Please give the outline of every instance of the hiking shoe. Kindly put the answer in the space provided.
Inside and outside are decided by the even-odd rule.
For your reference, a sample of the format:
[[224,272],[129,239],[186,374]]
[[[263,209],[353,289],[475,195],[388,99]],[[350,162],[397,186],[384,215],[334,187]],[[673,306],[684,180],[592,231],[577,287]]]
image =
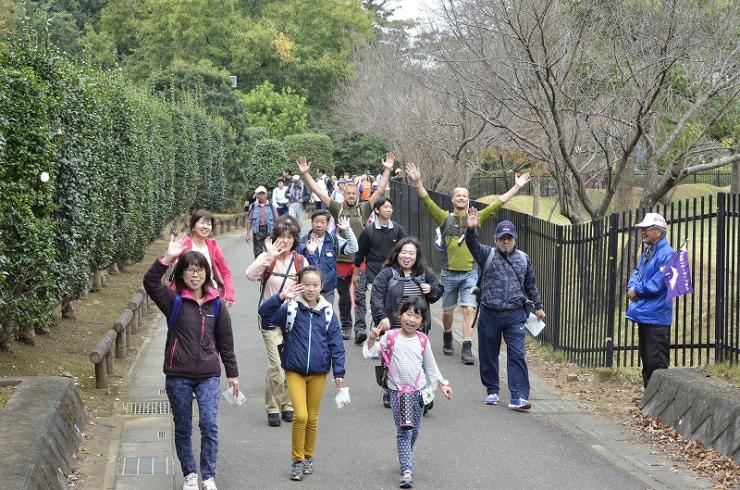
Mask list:
[[351,336],[351,327],[342,327],[342,339],[345,340],[349,340]]
[[366,340],[367,336],[366,331],[363,329],[356,329],[355,334],[355,339],[354,341],[356,345],[360,345]]
[[286,411],[282,411],[282,418],[285,422],[290,423],[293,421],[294,413],[292,410],[284,410]]
[[443,331],[443,354],[450,356],[454,354],[453,341],[453,336],[452,331]]
[[498,394],[494,393],[492,394],[488,394],[484,400],[484,403],[488,405],[497,405],[499,400],[499,398]]
[[281,417],[280,413],[268,413],[267,416],[268,421],[268,425],[272,427],[277,427],[281,426]]
[[382,401],[385,408],[391,408],[390,401],[390,394],[388,390],[389,389],[384,389],[383,392],[382,397]]
[[313,458],[311,457],[307,457],[303,462],[303,474],[305,475],[309,475],[313,473]]
[[508,408],[516,410],[529,410],[532,406],[530,402],[523,398],[512,398],[508,404]]
[[401,472],[399,484],[399,488],[413,488],[413,474],[411,470],[405,470]]
[[291,466],[290,479],[296,481],[302,481],[304,473],[304,465],[303,461],[294,461]]
[[203,480],[201,490],[217,490],[217,489],[214,478],[208,478],[210,479]]
[[423,415],[426,415],[434,406],[434,402],[432,401],[428,404],[424,405],[423,411]]
[[198,475],[195,473],[191,473],[186,476],[185,477],[183,485],[182,490],[199,490],[198,481]]
[[463,342],[462,344],[461,359],[464,365],[474,365],[474,358],[472,352],[472,341],[468,340]]

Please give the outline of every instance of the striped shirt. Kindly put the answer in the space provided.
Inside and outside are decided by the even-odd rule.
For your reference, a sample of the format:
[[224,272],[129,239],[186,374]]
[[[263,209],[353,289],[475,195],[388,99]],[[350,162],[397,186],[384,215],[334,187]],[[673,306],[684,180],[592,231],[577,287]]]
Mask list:
[[[400,304],[402,304],[410,297],[418,297],[423,296],[422,292],[419,285],[414,281],[412,277],[402,277],[398,279],[403,282],[403,294],[402,299]],[[401,327],[400,316],[395,314],[394,313],[392,321],[391,328],[395,329]]]
[[[393,349],[388,379],[388,389],[399,390],[405,385],[410,385],[417,391],[426,385],[426,378],[430,379],[430,384],[435,387],[437,383],[449,384],[446,380],[442,377],[432,351],[429,340],[423,352],[418,334],[411,337],[405,337],[399,332],[396,337]],[[380,349],[387,350],[388,338],[387,334],[374,344],[372,349],[367,349],[367,342],[363,346],[363,356],[367,358],[378,357]]]

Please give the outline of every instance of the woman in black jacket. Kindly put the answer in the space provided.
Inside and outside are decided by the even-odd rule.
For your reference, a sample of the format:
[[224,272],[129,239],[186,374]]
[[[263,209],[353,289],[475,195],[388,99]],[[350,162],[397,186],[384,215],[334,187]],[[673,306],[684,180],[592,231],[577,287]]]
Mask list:
[[[230,316],[217,291],[211,287],[211,269],[205,256],[197,251],[184,252],[188,237],[182,234],[170,241],[166,254],[154,263],[144,277],[144,286],[147,293],[166,317],[168,326],[164,365],[167,395],[171,406],[175,428],[175,447],[185,479],[183,490],[216,490],[215,478],[218,443],[217,415],[220,390],[221,362],[235,398],[239,395],[238,369],[235,355]],[[192,402],[195,395],[199,414],[202,487],[198,487],[198,471],[192,448]],[[174,260],[174,289],[162,283],[162,278]]]
[[[407,237],[400,240],[392,250],[383,268],[377,275],[374,281],[371,296],[371,313],[374,323],[384,331],[400,327],[400,318],[396,312],[407,298],[420,295],[430,304],[440,299],[444,291],[443,287],[433,273],[425,268],[420,242],[414,237]],[[431,325],[423,325],[420,330],[427,334]]]

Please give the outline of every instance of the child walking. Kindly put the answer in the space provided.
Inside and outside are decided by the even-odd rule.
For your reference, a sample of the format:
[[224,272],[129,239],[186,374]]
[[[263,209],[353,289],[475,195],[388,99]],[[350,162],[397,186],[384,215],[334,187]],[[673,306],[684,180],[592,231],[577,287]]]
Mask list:
[[399,310],[401,329],[392,330],[378,341],[382,333],[387,329],[387,325],[373,328],[363,348],[363,354],[365,358],[377,357],[379,352],[388,368],[388,379],[387,384],[390,391],[390,402],[397,430],[397,448],[401,474],[399,488],[413,488],[412,457],[413,448],[420,432],[424,404],[421,393],[428,376],[431,383],[435,382],[446,397],[451,400],[453,393],[448,381],[442,377],[425,333],[417,331],[422,325],[428,324],[429,308],[425,300],[417,295],[404,300]]
[[330,303],[320,295],[323,284],[323,276],[316,266],[307,266],[298,273],[297,284],[286,287],[263,303],[259,309],[259,314],[269,325],[280,327],[284,338],[281,355],[281,364],[286,373],[288,390],[294,410],[292,430],[292,460],[290,478],[300,482],[305,475],[313,473],[313,469],[320,403],[323,395],[327,374],[332,369],[337,390],[342,387],[345,371],[344,367],[345,355],[339,321]]

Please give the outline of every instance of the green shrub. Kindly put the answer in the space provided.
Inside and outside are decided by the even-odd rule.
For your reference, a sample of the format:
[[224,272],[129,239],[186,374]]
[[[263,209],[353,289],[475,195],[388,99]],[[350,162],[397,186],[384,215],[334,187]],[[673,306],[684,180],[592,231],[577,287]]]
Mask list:
[[333,152],[333,144],[330,138],[326,135],[319,133],[302,133],[284,137],[284,142],[286,154],[289,162],[295,167],[294,163],[301,156],[305,156],[312,164],[312,170],[315,175],[315,170],[321,167],[325,169],[328,175],[333,175],[334,171]]
[[269,189],[273,187],[286,164],[286,153],[283,144],[279,141],[271,139],[264,139],[256,143],[253,151],[250,164],[245,168],[246,184],[245,194],[250,196],[255,188],[259,185],[263,185]]

